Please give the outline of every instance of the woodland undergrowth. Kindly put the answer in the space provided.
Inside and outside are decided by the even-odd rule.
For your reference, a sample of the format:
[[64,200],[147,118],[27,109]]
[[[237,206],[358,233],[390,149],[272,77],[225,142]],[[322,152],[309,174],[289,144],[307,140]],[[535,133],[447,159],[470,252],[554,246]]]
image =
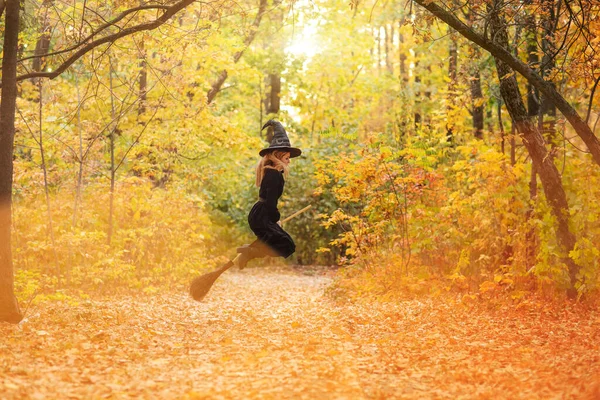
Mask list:
[[[564,299],[564,288],[569,285],[567,268],[562,262],[553,227],[553,218],[543,195],[531,199],[526,177],[531,173],[523,164],[511,165],[509,158],[492,147],[476,141],[457,146],[411,143],[402,150],[395,150],[372,139],[356,154],[347,153],[321,161],[318,165],[319,193],[332,193],[338,204],[336,211],[322,216],[325,227],[342,227],[343,233],[331,244],[344,248],[347,257],[341,260],[346,265],[332,290],[350,296],[366,296],[392,299],[425,294],[438,295],[461,293],[465,301],[499,299],[517,303],[536,299]],[[569,256],[582,266],[577,287],[580,299],[597,299],[599,283],[600,210],[594,206],[600,195],[600,173],[582,160],[574,160],[563,172],[572,197],[578,199],[570,209],[573,230],[579,233],[579,240]]]
[[[522,303],[562,299],[568,280],[566,268],[560,261],[550,211],[542,196],[531,201],[524,176],[530,172],[521,164],[511,165],[506,156],[478,141],[455,147],[417,143],[398,151],[379,143],[374,136],[359,152],[320,158],[315,164],[317,187],[315,200],[324,199],[337,206],[333,212],[319,215],[323,228],[340,232],[320,253],[336,252],[341,267],[329,292],[335,297],[391,300],[425,295],[473,302],[478,300]],[[109,244],[107,230],[110,193],[100,180],[88,184],[77,201],[75,191],[59,190],[50,193],[52,231],[50,235],[50,217],[40,186],[31,185],[33,177],[22,179],[14,209],[14,257],[17,266],[16,288],[21,298],[85,296],[92,292],[110,293],[125,290],[141,290],[148,294],[175,285],[183,288],[193,276],[214,268],[225,260],[232,243],[241,242],[249,235],[207,204],[206,198],[190,192],[184,183],[175,180],[166,188],[157,188],[143,178],[128,176],[118,181],[114,195],[113,233]],[[596,299],[599,285],[598,248],[594,243],[600,243],[600,211],[592,206],[600,194],[600,174],[582,161],[565,168],[569,190],[580,200],[571,207],[573,227],[582,234],[571,256],[581,264],[579,299]]]
[[14,259],[18,268],[16,274],[16,290],[25,301],[35,296],[39,300],[46,298],[84,297],[93,292],[112,293],[131,290],[153,293],[176,284],[181,284],[198,274],[214,267],[223,260],[217,255],[225,250],[225,237],[236,233],[207,213],[205,201],[197,195],[191,195],[175,184],[167,190],[154,187],[144,179],[129,177],[118,182],[114,195],[114,215],[112,235],[109,243],[107,230],[110,193],[98,183],[86,186],[75,211],[75,192],[58,191],[50,196],[53,234],[49,232],[50,227],[47,206],[41,200],[43,196],[28,196],[16,202],[13,212],[14,226]]

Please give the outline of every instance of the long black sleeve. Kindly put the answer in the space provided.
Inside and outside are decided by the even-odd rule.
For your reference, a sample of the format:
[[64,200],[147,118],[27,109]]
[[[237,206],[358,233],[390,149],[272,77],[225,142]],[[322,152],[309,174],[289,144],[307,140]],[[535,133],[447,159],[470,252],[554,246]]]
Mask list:
[[277,222],[280,218],[280,214],[277,207],[277,203],[279,198],[283,192],[284,182],[282,173],[274,169],[266,168],[264,176],[260,187],[259,196],[266,202],[269,218],[273,222]]

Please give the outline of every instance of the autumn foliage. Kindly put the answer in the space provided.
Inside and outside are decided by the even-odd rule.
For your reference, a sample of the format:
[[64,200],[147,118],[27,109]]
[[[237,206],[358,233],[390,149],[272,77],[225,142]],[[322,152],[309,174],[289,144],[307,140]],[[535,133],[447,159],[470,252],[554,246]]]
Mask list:
[[[424,9],[404,9],[398,4],[375,5],[371,13],[357,5],[351,17],[335,11],[347,6],[333,2],[264,14],[262,2],[254,18],[236,11],[235,5],[223,2],[213,9],[193,4],[172,24],[121,38],[101,57],[88,52],[53,80],[20,79],[16,126],[13,197],[13,242],[17,292],[22,298],[66,292],[81,293],[108,287],[153,291],[219,265],[231,242],[251,239],[244,218],[255,196],[251,183],[256,150],[262,147],[260,124],[274,111],[287,126],[294,143],[304,148],[306,156],[297,162],[280,205],[285,214],[312,203],[316,212],[289,223],[298,243],[297,263],[339,264],[345,267],[339,285],[353,292],[386,295],[403,292],[407,283],[434,282],[432,291],[456,290],[479,294],[502,292],[515,300],[537,291],[553,297],[572,285],[564,261],[566,255],[578,266],[576,293],[596,296],[599,279],[599,169],[583,152],[569,125],[560,116],[546,115],[540,120],[569,202],[569,227],[577,239],[568,256],[556,237],[556,219],[502,99],[500,81],[482,49],[455,34]],[[588,112],[582,103],[594,73],[594,18],[583,38],[557,28],[538,51],[542,53],[563,35],[574,42],[557,50],[548,81],[568,80],[564,95],[593,121],[597,116],[592,100]],[[583,17],[590,9],[544,11],[548,2],[533,3],[519,12],[506,3],[497,13],[519,21],[521,31],[508,29],[517,56],[537,69],[531,39],[548,27],[546,19]],[[41,6],[24,29],[22,49],[49,46],[59,52],[100,21],[93,16],[79,34],[63,24],[47,44],[44,28],[56,23],[58,10]],[[61,58],[26,58],[24,49],[22,64],[49,71],[60,66]],[[542,95],[520,76],[529,107],[540,109]],[[81,14],[79,6],[64,6],[63,13]],[[142,23],[147,15],[139,12],[129,23]],[[484,4],[471,3],[468,9],[483,13]],[[525,39],[526,49],[518,41],[522,30]],[[329,15],[320,21],[316,9]],[[306,31],[294,31],[295,21]]]
[[[0,395],[15,398],[323,398],[499,398],[599,398],[599,387],[600,195],[599,88],[600,74],[598,1],[514,0],[349,2],[334,0],[295,2],[258,0],[199,2],[188,0],[159,2],[119,1],[25,2],[19,8],[10,0],[0,7],[3,60],[0,158],[0,320],[21,324],[0,324]],[[284,224],[298,247],[293,258],[253,260],[247,270],[225,272],[202,304],[186,298],[192,278],[219,267],[234,256],[236,247],[254,240],[246,217],[258,194],[253,179],[259,150],[267,146],[269,132],[260,128],[271,117],[281,121],[302,156],[293,160],[279,207],[283,218],[311,204],[311,210]]]
[[[445,145],[428,149],[429,153],[416,149],[394,152],[388,147],[377,144],[366,145],[360,154],[334,158],[319,164],[319,180],[322,190],[331,190],[341,206],[324,221],[325,226],[341,225],[344,232],[333,244],[344,246],[354,283],[356,291],[371,290],[381,294],[394,290],[401,292],[406,289],[402,282],[412,278],[442,280],[442,286],[434,285],[428,290],[461,289],[477,292],[501,291],[517,300],[527,292],[539,288],[549,295],[559,288],[569,286],[567,272],[556,257],[557,245],[552,230],[552,217],[547,205],[540,198],[532,205],[529,200],[526,169],[519,165],[512,166],[506,156],[477,141],[450,149]],[[592,244],[596,239],[579,239],[572,255],[582,266],[581,287],[584,292],[594,293],[598,288],[597,250]],[[570,186],[591,203],[598,194],[581,176],[572,180],[583,184]],[[599,216],[595,207],[573,215],[575,226],[585,227]],[[451,157],[453,162],[451,167],[430,164],[444,157]],[[599,174],[589,170],[593,181]],[[531,241],[531,232],[535,233],[535,241]],[[578,171],[568,171],[577,176]]]

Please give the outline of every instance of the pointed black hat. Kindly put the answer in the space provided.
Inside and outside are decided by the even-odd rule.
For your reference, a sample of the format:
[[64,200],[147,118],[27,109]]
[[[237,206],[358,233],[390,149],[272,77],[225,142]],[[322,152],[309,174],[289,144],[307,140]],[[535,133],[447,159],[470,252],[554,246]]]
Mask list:
[[260,156],[264,156],[266,154],[271,151],[278,150],[290,152],[290,157],[292,158],[297,157],[301,155],[301,150],[297,148],[291,146],[289,139],[285,130],[280,122],[272,120],[267,121],[262,128],[263,131],[267,127],[271,126],[274,130],[274,134],[269,147],[261,150],[259,153]]

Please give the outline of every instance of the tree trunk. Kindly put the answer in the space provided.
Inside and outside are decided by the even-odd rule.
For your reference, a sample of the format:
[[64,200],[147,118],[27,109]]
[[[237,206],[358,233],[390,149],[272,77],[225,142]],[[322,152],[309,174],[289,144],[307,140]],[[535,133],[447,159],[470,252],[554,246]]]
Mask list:
[[78,147],[78,167],[76,193],[74,204],[73,218],[72,223],[73,228],[75,228],[77,224],[78,212],[81,201],[81,195],[83,183],[83,164],[84,160],[82,127],[81,120],[81,110],[82,106],[81,101],[81,96],[78,73],[75,73],[75,82],[77,97],[77,103],[79,106],[77,109],[77,123]]
[[59,264],[56,249],[57,248],[56,243],[53,226],[53,217],[51,204],[46,160],[45,153],[43,131],[43,86],[41,78],[34,78],[39,82],[37,82],[39,94],[39,141],[38,141],[41,159],[41,166],[43,174],[44,188],[47,210],[47,231],[49,236],[50,236],[55,265],[54,268],[55,275],[58,281],[58,287],[61,287],[62,273]]
[[511,118],[511,128],[510,147],[511,145],[510,153],[511,165],[514,166],[516,165],[516,130],[514,120],[513,122]]
[[422,121],[421,108],[422,99],[421,98],[421,79],[419,66],[420,62],[418,58],[418,54],[415,48],[414,55],[414,91],[413,89],[414,97],[414,128],[416,133],[420,129]]
[[391,54],[391,39],[390,39],[393,34],[393,32],[391,36],[390,34],[390,29],[387,23],[384,25],[385,39],[385,59],[386,67],[387,71],[390,75],[393,74],[393,67],[391,61],[390,52]]
[[380,26],[376,28],[376,32],[377,52],[377,67],[378,75],[381,76],[382,55],[381,34],[381,28]]
[[[540,71],[540,75],[544,77],[548,76],[550,72],[556,66],[552,55],[555,51],[555,47],[552,38],[554,34],[554,28],[556,25],[556,15],[554,11],[554,0],[542,0],[542,6],[544,9],[542,20],[543,33],[541,43],[543,54]],[[556,123],[556,108],[552,101],[545,95],[541,96],[540,118],[543,118],[547,127],[543,130],[553,148],[557,146]],[[555,84],[551,82],[553,86]]]
[[[533,16],[529,16],[526,23],[527,29],[526,37],[527,43],[527,55],[529,68],[535,69],[539,62],[536,32],[535,17]],[[529,81],[527,83],[527,103],[528,115],[532,118],[537,116],[539,112],[539,93],[536,87]]]
[[386,30],[386,37],[388,41],[389,39],[389,53],[390,51],[388,69],[390,74],[393,76],[394,72],[394,61],[393,57],[394,49],[394,43],[393,43],[395,35],[395,26],[393,22],[392,22],[389,27],[389,37],[388,39],[388,34]]
[[501,137],[501,152],[504,156],[505,152],[505,146],[506,138],[502,117],[502,105],[501,101],[498,101],[497,106],[497,110],[498,122],[499,130]]
[[[534,216],[534,210],[537,199],[537,171],[535,166],[532,162],[529,186],[529,194],[530,196],[528,209],[526,213],[526,218],[528,225],[526,236],[526,266],[528,270],[534,266],[537,250],[537,243],[538,241],[535,226],[531,221]],[[526,28],[527,56],[528,64],[531,69],[536,69],[539,62],[535,18],[533,15],[528,16],[525,24]],[[527,83],[527,109],[529,118],[533,121],[538,115],[540,111],[539,91],[529,80]],[[543,136],[543,132],[538,126],[539,131]]]
[[[591,129],[572,106],[565,99],[556,89],[552,83],[546,81],[538,74],[517,58],[512,55],[507,48],[503,47],[495,40],[491,40],[476,32],[457,18],[458,17],[434,2],[430,0],[414,0],[415,2],[428,10],[437,17],[458,31],[464,37],[490,52],[494,58],[506,64],[511,73],[517,72],[539,89],[562,113],[587,146],[595,162],[600,166],[600,142]],[[490,36],[495,39],[494,35]],[[497,7],[498,10],[502,7]]]
[[[400,85],[400,95],[404,103],[407,104],[409,88],[409,78],[406,63],[407,59],[403,33],[402,32],[402,28],[403,20],[398,21],[398,41],[399,73],[398,77]],[[398,122],[399,132],[399,141],[410,132],[409,120],[410,121],[409,111],[403,106],[399,114],[400,118]]]
[[13,163],[13,158],[17,88],[16,80],[20,4],[19,0],[6,0],[5,29],[3,47],[2,72],[2,87],[0,103],[0,321],[18,323],[22,317],[14,291],[14,277],[12,260],[11,237],[11,222]]
[[407,58],[404,47],[404,37],[401,31],[402,27],[402,21],[399,21],[398,31],[399,49],[399,78],[403,84],[407,84],[409,79],[408,74],[406,68],[406,62]]
[[537,189],[537,172],[534,164],[532,165],[529,184],[530,203],[526,212],[526,220],[528,224],[526,235],[526,265],[527,271],[535,265],[535,261],[537,250],[537,245],[538,241],[535,227],[531,221],[534,215],[534,209],[538,194]]
[[[561,258],[568,268],[569,272],[571,287],[568,293],[571,298],[576,295],[575,285],[580,267],[569,257],[569,252],[573,250],[576,242],[576,238],[569,228],[569,208],[566,196],[559,173],[546,149],[544,140],[542,135],[529,117],[521,96],[517,81],[512,69],[502,60],[495,58],[496,67],[500,81],[500,90],[505,103],[527,150],[533,162],[533,166],[538,172],[546,198],[557,221],[556,233],[557,241],[562,251]],[[488,5],[490,20],[490,33],[496,44],[503,48],[508,49],[508,39],[505,20]]]
[[[454,107],[453,105],[455,100],[456,94],[457,69],[458,61],[457,41],[455,35],[451,33],[449,49],[448,76],[449,80],[448,84],[447,107],[446,139],[449,143],[454,141],[454,117],[453,113]],[[452,31],[452,28],[448,29]]]
[[214,100],[221,89],[221,88],[228,76],[228,71],[224,70],[219,73],[219,74],[217,78],[213,83],[207,95],[207,104],[210,104]]
[[50,28],[47,16],[48,9],[46,6],[45,14],[41,22],[40,37],[38,38],[34,52],[35,57],[32,63],[32,70],[38,72],[45,68],[45,59],[41,56],[48,53],[50,44]]
[[268,78],[270,91],[268,96],[266,100],[267,105],[266,110],[267,114],[278,114],[280,110],[281,84],[281,77],[279,71],[270,73]]
[[115,132],[117,128],[117,123],[114,100],[113,73],[112,59],[109,54],[109,86],[111,94],[111,115],[114,126],[111,129],[109,135],[110,170],[110,180],[109,203],[108,229],[107,236],[107,243],[110,247],[113,234],[114,199],[115,179],[116,174],[115,163]]
[[[512,219],[509,219],[507,223],[506,230],[503,230],[503,233],[506,237],[502,254],[501,265],[508,265],[513,263],[514,250],[513,241],[510,233],[513,232],[515,224]],[[501,99],[498,99],[497,106],[498,125],[501,138],[501,151],[503,155],[505,154],[506,138],[502,116],[502,103]],[[512,194],[509,203],[509,209],[511,213],[515,211],[516,196]],[[510,165],[514,166],[514,162]]]
[[144,40],[142,39],[139,46],[139,55],[138,57],[140,70],[139,77],[139,93],[140,101],[138,109],[138,115],[142,114],[146,111],[147,91],[147,70],[146,55],[144,43]]
[[[274,114],[278,114],[280,110],[281,82],[281,76],[278,72],[268,74],[269,88],[269,93],[265,100],[265,108],[268,115]],[[270,143],[273,139],[274,131],[272,127],[268,127],[265,136],[266,143]]]
[[[281,7],[281,0],[275,0],[272,5],[277,8],[270,13],[270,25],[275,28],[265,40],[267,49],[269,47],[270,61],[267,68],[266,85],[266,95],[264,101],[265,110],[268,119],[276,116],[280,113],[281,105],[281,73],[285,64],[285,38],[281,38],[281,32],[277,28],[285,25],[285,20],[284,11]],[[273,128],[269,127],[266,132],[265,137],[268,144],[272,141],[274,132]]]
[[472,70],[471,74],[470,85],[472,108],[472,113],[474,136],[477,139],[483,139],[484,119],[483,92],[482,92],[479,67],[475,65]]

